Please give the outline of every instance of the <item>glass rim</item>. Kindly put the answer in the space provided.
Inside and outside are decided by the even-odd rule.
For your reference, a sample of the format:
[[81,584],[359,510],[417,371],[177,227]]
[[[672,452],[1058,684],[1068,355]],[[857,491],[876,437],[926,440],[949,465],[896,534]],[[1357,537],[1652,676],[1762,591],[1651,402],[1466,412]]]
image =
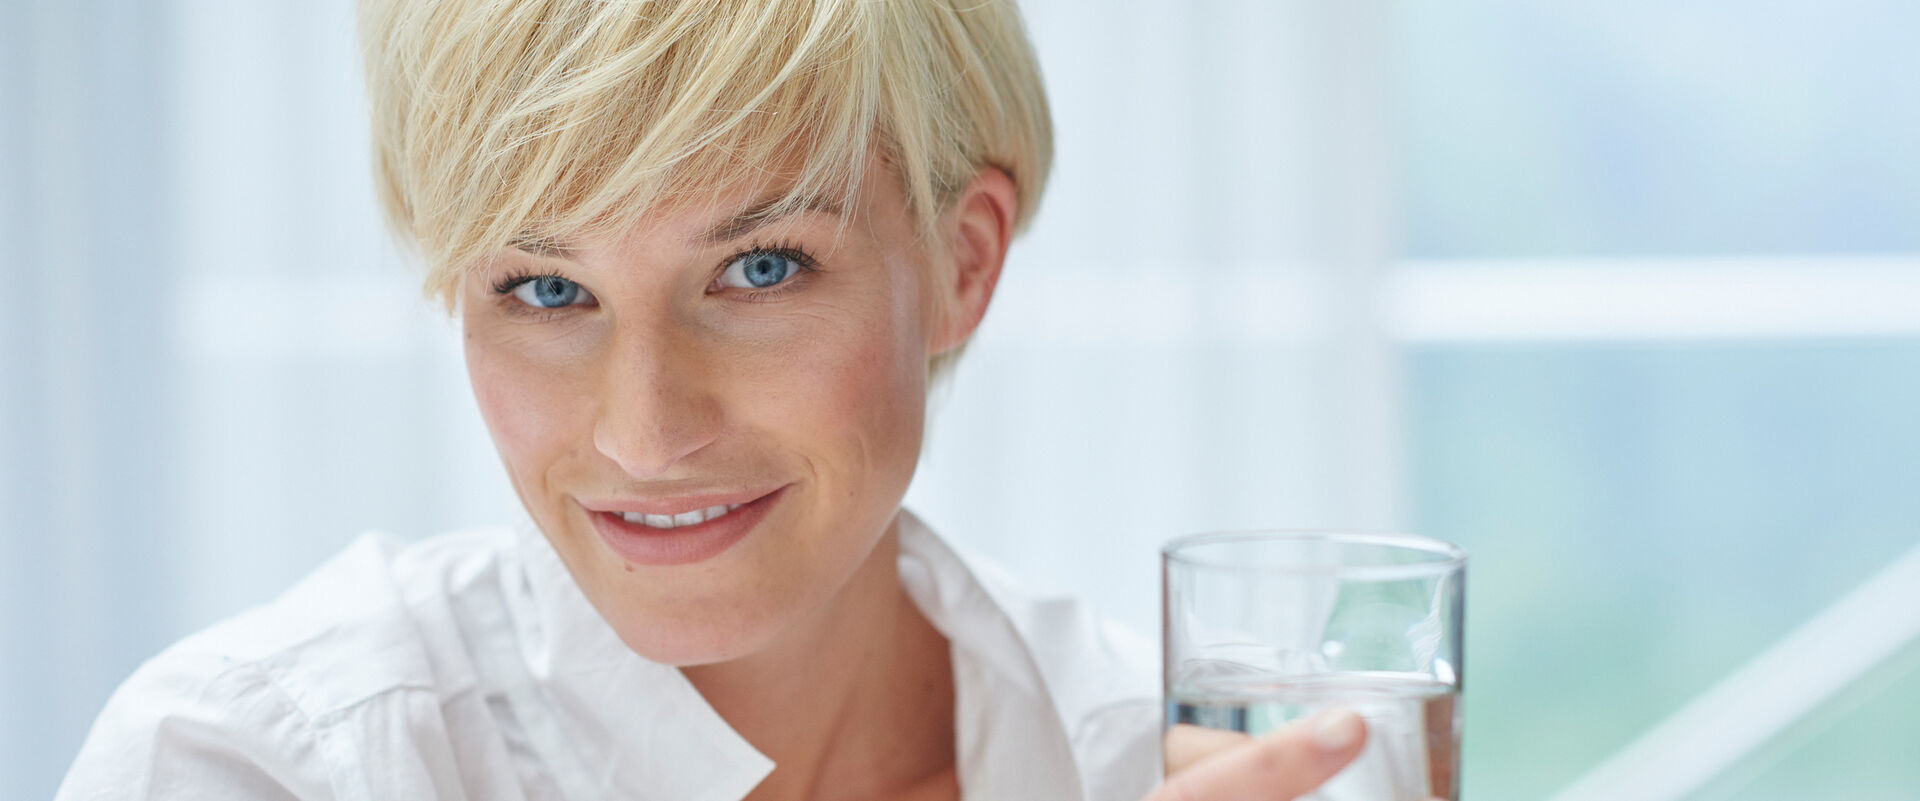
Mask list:
[[[1467,559],[1466,551],[1456,544],[1430,537],[1403,533],[1331,529],[1251,529],[1243,530],[1206,532],[1181,536],[1167,541],[1160,549],[1163,567],[1174,565],[1214,571],[1292,576],[1325,577],[1364,581],[1389,581],[1431,577],[1464,570]],[[1238,542],[1283,541],[1303,542],[1316,540],[1336,543],[1379,546],[1420,552],[1438,557],[1429,561],[1388,565],[1337,565],[1312,567],[1232,562],[1197,558],[1189,552],[1194,547]]]

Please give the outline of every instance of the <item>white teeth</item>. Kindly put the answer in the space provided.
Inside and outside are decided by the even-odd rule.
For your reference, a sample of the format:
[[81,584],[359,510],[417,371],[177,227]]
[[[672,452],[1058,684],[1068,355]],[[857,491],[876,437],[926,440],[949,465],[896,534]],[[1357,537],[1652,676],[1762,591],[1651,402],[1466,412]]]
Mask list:
[[662,529],[670,529],[678,527],[696,525],[724,515],[740,507],[742,504],[714,505],[713,506],[672,515],[643,514],[631,512],[620,513],[627,522]]

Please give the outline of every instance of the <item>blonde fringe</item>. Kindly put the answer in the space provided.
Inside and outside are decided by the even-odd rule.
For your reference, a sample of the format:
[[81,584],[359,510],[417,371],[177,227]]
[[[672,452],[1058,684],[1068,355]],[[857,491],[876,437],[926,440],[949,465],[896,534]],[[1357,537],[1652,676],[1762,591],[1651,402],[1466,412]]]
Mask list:
[[[371,108],[377,186],[390,227],[427,263],[426,290],[452,308],[460,275],[500,249],[516,244],[582,241],[621,231],[659,209],[749,181],[787,190],[771,214],[825,199],[850,200],[871,154],[878,152],[903,184],[911,214],[925,232],[972,175],[989,164],[1009,172],[1019,190],[1016,231],[1024,229],[1038,205],[1051,162],[1051,127],[1039,72],[1012,0],[576,0],[362,0],[360,22]],[[957,355],[935,361],[939,372]]]

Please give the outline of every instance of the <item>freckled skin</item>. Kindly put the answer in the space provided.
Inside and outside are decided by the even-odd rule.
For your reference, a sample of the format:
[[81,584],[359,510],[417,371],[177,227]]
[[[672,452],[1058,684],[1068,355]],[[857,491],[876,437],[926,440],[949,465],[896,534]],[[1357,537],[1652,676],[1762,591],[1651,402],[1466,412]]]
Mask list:
[[[957,341],[951,326],[932,332],[929,251],[917,237],[896,181],[876,167],[848,221],[817,210],[785,218],[731,243],[694,245],[694,236],[756,199],[750,192],[730,193],[711,206],[678,210],[645,221],[617,241],[578,243],[567,259],[507,250],[463,280],[461,291],[467,362],[476,397],[519,496],[589,598],[630,647],[656,661],[685,666],[723,661],[760,650],[798,617],[824,609],[890,528],[920,453],[929,355]],[[602,542],[577,498],[660,498],[695,492],[770,490],[784,486],[786,493],[752,534],[715,558],[691,565],[655,566],[628,564]],[[818,271],[794,276],[786,293],[747,301],[744,289],[714,287],[727,262],[754,245],[799,248],[816,258]],[[566,307],[547,317],[493,290],[496,282],[515,273],[560,275],[590,291],[595,305]]]
[[[676,666],[719,715],[778,767],[750,793],[747,801],[847,798],[957,799],[954,690],[948,641],[908,599],[897,574],[899,505],[919,459],[929,360],[963,343],[986,313],[1017,215],[1017,189],[1004,171],[983,167],[923,236],[908,213],[896,176],[874,162],[845,216],[815,210],[782,219],[730,243],[696,244],[696,236],[764,198],[747,191],[719,193],[715,202],[663,212],[608,241],[574,243],[566,259],[503,250],[460,286],[467,359],[476,397],[517,493],[589,599],[627,645],[648,659]],[[781,497],[745,537],[706,561],[669,566],[629,564],[603,542],[579,499],[657,500],[699,493],[774,491]],[[815,266],[770,288],[752,289],[726,266],[755,249],[803,251]],[[562,295],[495,291],[505,282],[548,274],[580,286],[580,305],[548,310]]]

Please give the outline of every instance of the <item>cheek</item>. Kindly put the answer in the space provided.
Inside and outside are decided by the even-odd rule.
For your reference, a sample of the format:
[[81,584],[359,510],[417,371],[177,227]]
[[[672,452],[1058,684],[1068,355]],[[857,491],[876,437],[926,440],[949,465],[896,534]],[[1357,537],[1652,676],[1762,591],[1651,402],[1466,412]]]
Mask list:
[[[820,446],[832,449],[842,469],[854,474],[845,479],[858,484],[904,485],[918,456],[925,397],[925,349],[922,339],[922,308],[912,283],[890,287],[866,306],[864,315],[842,314],[833,324],[829,347],[817,348],[809,363],[808,387],[803,402],[815,417],[813,430],[831,439]],[[843,488],[852,495],[875,487]]]
[[467,369],[477,405],[514,483],[524,492],[538,487],[520,486],[541,475],[543,467],[564,452],[580,393],[570,390],[564,374],[519,355],[511,349],[488,339],[484,331],[468,334],[465,345]]
[[914,285],[891,280],[890,274],[860,275],[858,284],[842,272],[843,281],[782,312],[777,323],[764,329],[776,337],[749,348],[755,356],[735,361],[734,387],[725,394],[738,426],[737,441],[784,452],[799,475],[812,479],[802,525],[823,533],[868,527],[882,513],[890,513],[917,463],[925,395],[925,346],[921,338],[921,309]]

